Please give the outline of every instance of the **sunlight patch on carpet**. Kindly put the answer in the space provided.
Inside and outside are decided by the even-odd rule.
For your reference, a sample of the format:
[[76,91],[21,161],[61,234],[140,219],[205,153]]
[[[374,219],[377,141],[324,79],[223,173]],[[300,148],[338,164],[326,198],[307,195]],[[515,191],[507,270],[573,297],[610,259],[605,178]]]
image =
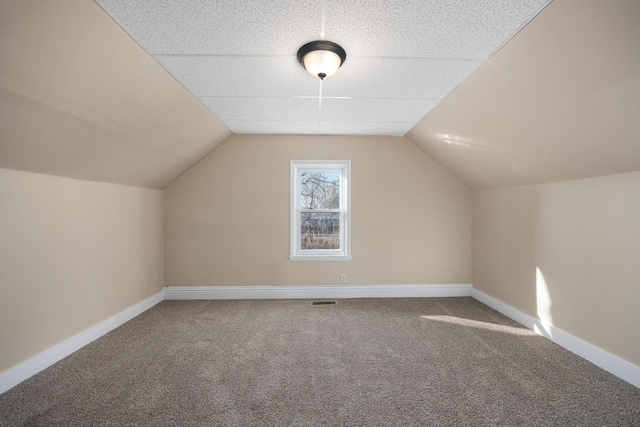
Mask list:
[[483,329],[496,332],[512,334],[512,335],[533,336],[537,336],[536,333],[528,329],[509,326],[491,323],[473,320],[450,316],[435,315],[433,316],[420,316],[421,318],[454,324],[462,326]]

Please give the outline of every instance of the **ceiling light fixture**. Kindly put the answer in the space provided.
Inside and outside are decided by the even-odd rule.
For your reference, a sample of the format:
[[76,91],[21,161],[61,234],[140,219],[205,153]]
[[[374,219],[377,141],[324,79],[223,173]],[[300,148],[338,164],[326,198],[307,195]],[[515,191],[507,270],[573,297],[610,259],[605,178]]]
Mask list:
[[311,76],[319,78],[321,80],[333,76],[344,62],[346,58],[346,52],[342,47],[335,43],[323,40],[317,40],[304,45],[298,50],[297,57],[299,62]]

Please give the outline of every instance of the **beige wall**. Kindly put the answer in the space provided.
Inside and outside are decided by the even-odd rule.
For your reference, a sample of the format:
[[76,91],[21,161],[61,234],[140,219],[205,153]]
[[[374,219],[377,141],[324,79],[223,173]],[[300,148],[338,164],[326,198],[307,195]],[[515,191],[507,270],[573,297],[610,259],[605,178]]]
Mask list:
[[485,63],[427,114],[406,136],[413,141],[431,157],[473,190],[480,190],[558,182],[636,171],[640,168],[640,121],[637,116],[640,109],[640,24],[640,0],[563,0],[551,2]]
[[640,365],[640,193],[640,171],[625,174],[560,183],[475,192],[473,208],[473,286],[531,315],[548,321],[560,329],[635,364]]
[[0,168],[0,372],[1,372],[128,307],[162,290],[162,192],[158,191],[103,183],[83,181]]
[[[347,273],[349,284],[392,284],[471,283],[471,193],[466,187],[435,163],[406,138],[397,137],[244,136],[231,137],[195,166],[165,189],[165,284],[176,286],[237,285],[296,285],[339,284],[340,273]],[[352,262],[293,262],[289,260],[289,180],[290,160],[352,160]]]
[[50,1],[1,1],[0,7],[0,167],[88,180],[159,189],[163,188],[199,160],[230,135],[230,130],[143,49],[94,1],[74,0]]

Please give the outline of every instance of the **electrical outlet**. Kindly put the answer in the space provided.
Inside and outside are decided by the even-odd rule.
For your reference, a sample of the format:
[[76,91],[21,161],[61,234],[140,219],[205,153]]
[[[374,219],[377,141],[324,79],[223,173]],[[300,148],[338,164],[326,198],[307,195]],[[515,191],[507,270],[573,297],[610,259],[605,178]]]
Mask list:
[[347,274],[343,273],[342,275],[341,273],[340,279],[340,283],[345,284],[347,283]]

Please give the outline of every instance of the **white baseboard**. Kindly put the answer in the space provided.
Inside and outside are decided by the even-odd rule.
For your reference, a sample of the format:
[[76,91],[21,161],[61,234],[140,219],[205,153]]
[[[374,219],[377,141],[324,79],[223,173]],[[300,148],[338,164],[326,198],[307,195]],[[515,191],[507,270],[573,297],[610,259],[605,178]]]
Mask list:
[[476,289],[470,284],[451,284],[431,285],[341,285],[319,286],[214,286],[192,287],[167,287],[162,291],[69,338],[10,369],[0,373],[0,394],[4,392],[147,310],[163,300],[197,300],[250,299],[377,298],[424,297],[472,297],[572,352],[635,386],[640,388],[640,368],[523,312]]
[[471,284],[412,284],[410,285],[337,285],[315,286],[200,286],[190,287],[170,286],[164,288],[164,298],[168,300],[217,300],[240,299],[297,299],[330,298],[338,299],[343,298],[389,298],[412,297],[458,297],[471,296],[472,288]]
[[74,335],[21,363],[1,373],[0,374],[0,394],[5,392],[27,379],[102,336],[157,304],[165,298],[162,291],[106,319],[105,320]]
[[601,349],[561,330],[551,325],[512,307],[505,303],[478,290],[473,288],[471,296],[481,302],[559,345],[640,389],[640,368]]

